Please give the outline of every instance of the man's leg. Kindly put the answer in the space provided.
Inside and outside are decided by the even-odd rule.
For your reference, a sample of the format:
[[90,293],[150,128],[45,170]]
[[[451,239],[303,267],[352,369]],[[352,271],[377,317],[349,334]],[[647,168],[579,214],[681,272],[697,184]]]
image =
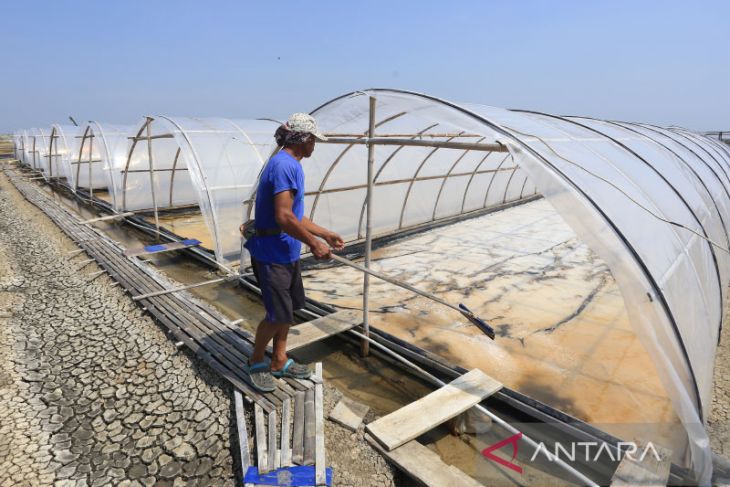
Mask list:
[[279,364],[277,359],[281,359],[281,356],[277,355],[277,342],[276,337],[283,333],[285,338],[288,332],[289,325],[283,324],[272,323],[263,319],[258,325],[255,337],[254,350],[251,359],[251,363],[258,363],[264,361],[265,357],[266,348],[269,342],[274,338],[274,353],[272,359],[272,366],[277,363],[279,369],[286,360],[286,337],[284,340],[284,344],[282,348],[283,356],[284,361]]
[[290,325],[281,325],[277,330],[273,337],[273,349],[271,365],[271,370],[280,370],[285,364],[288,359],[286,351],[286,342]]

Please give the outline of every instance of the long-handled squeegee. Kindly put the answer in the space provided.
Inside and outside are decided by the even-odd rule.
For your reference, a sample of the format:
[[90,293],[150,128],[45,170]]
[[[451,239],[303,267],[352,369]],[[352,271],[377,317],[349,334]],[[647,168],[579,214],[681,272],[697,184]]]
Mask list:
[[347,259],[332,253],[331,257],[336,261],[365,273],[369,274],[382,280],[403,288],[455,310],[459,312],[491,339],[495,340],[495,333],[492,327],[488,325],[485,321],[474,315],[464,304],[460,303],[458,307],[434,295],[414,287],[408,284],[391,277],[370,269],[364,267]]

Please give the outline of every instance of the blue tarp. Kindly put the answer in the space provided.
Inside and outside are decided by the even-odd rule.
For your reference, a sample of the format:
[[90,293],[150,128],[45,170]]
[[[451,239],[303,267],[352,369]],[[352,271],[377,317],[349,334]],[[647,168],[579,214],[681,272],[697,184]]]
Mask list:
[[[150,245],[144,247],[145,251],[150,252],[158,252],[167,249],[170,244],[169,242],[168,244],[164,244]],[[181,244],[188,246],[192,246],[199,245],[201,242],[195,239],[187,239],[179,242]],[[177,241],[172,243],[178,243]]]
[[[268,485],[286,487],[312,486],[316,485],[314,466],[296,466],[283,468],[259,475],[257,467],[251,466],[248,469],[244,477],[244,483],[249,483],[257,485]],[[332,468],[326,468],[326,486],[332,486]]]

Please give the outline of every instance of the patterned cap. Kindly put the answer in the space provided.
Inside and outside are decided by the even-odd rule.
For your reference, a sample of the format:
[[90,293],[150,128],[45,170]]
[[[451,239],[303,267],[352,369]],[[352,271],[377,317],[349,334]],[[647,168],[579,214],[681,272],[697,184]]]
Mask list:
[[303,113],[295,113],[290,116],[285,125],[290,130],[294,132],[300,132],[312,134],[317,139],[321,141],[327,141],[327,139],[318,129],[316,121],[311,115]]

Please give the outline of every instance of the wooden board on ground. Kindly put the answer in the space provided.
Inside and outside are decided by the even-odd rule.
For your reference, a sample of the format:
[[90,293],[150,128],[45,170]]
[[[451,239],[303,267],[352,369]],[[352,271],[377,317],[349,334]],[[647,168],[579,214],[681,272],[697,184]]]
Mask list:
[[263,409],[257,404],[255,404],[255,433],[256,439],[257,461],[257,466],[260,472],[267,467],[266,446],[266,431],[264,421]]
[[614,474],[611,481],[611,486],[666,486],[669,477],[670,471],[671,452],[670,451],[652,444],[655,449],[648,449],[643,445],[638,445],[637,451],[631,455],[625,454]]
[[275,411],[271,411],[268,416],[268,446],[267,450],[268,454],[268,466],[266,472],[259,467],[259,472],[263,473],[277,469],[278,467],[276,463],[277,455],[277,447],[276,443],[277,435],[277,416]]
[[323,377],[321,362],[317,362],[315,368],[315,375],[319,380],[315,387],[315,431],[316,435],[315,444],[315,476],[316,486],[326,486],[325,460],[324,415],[324,394],[322,381]]
[[316,430],[315,429],[315,393],[314,389],[310,389],[305,392],[304,411],[304,444],[302,465],[313,465],[314,463]]
[[188,239],[177,242],[175,242],[153,245],[149,245],[125,250],[124,255],[128,257],[153,254],[184,249],[200,245],[201,241],[194,239]]
[[240,457],[242,472],[246,472],[251,464],[250,459],[248,435],[244,412],[243,402],[243,398],[241,394],[238,390],[234,390],[235,411]]
[[294,398],[294,416],[293,433],[292,456],[292,462],[299,465],[303,464],[304,436],[304,431],[305,415],[304,411],[305,393],[302,391],[296,391]]
[[291,461],[292,451],[290,442],[291,422],[291,399],[286,399],[283,403],[282,409],[281,430],[281,466],[286,467],[291,466]]
[[420,399],[405,406],[398,410],[367,425],[367,430],[390,451],[396,448],[469,409],[500,389],[503,385],[476,368],[437,390]]
[[424,485],[431,487],[475,487],[483,485],[456,467],[444,463],[438,454],[414,440],[410,441],[391,451],[387,451],[370,436],[366,434],[366,439],[391,462]]
[[369,407],[346,397],[343,397],[329,414],[329,419],[343,426],[352,431],[356,431],[362,423],[365,416],[369,410]]
[[362,323],[362,312],[355,310],[341,310],[329,315],[324,316],[311,321],[294,326],[290,328],[287,340],[287,351],[289,351],[323,340],[329,337],[346,331]]

